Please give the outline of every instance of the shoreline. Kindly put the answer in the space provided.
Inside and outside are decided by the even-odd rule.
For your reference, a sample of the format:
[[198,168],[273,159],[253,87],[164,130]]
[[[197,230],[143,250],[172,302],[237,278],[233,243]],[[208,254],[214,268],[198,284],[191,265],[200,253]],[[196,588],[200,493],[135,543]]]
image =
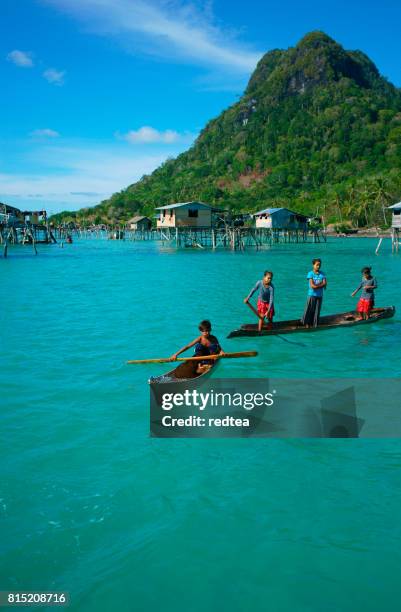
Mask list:
[[324,233],[326,237],[335,238],[379,238],[377,239],[383,238],[387,238],[391,239],[391,231],[387,231],[387,230],[380,232],[375,233],[363,230],[357,233],[348,234],[344,233],[328,232]]

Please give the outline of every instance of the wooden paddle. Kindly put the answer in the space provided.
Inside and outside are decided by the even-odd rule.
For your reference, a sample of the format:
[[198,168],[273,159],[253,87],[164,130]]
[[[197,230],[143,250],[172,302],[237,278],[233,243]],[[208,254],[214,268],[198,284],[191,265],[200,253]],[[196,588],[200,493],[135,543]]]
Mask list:
[[252,304],[250,302],[246,302],[246,303],[248,306],[258,318],[258,319],[264,319],[264,317],[260,315],[259,314]]
[[168,358],[146,359],[140,360],[133,360],[127,361],[127,364],[154,363],[164,363],[178,361],[194,361],[211,360],[215,360],[223,358],[229,358],[252,357],[259,355],[256,351],[244,351],[242,352],[225,353],[222,355],[219,354],[211,355],[179,358],[172,360]]

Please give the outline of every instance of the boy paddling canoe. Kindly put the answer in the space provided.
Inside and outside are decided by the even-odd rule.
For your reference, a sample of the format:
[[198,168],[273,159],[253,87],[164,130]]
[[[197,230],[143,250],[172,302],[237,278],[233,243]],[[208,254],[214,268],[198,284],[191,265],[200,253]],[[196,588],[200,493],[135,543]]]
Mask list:
[[[175,361],[179,355],[194,346],[194,355],[198,356],[219,355],[224,356],[224,353],[216,336],[212,335],[211,332],[212,328],[209,320],[203,320],[199,325],[199,330],[202,334],[196,338],[171,356],[169,361]],[[200,362],[197,369],[197,373],[203,373],[212,367],[211,361],[205,359],[205,362]]]
[[270,271],[265,271],[264,274],[263,279],[258,281],[247,297],[244,299],[244,303],[248,304],[252,296],[258,291],[257,312],[259,316],[258,327],[258,332],[262,331],[263,324],[265,317],[268,322],[268,328],[271,328],[274,314],[274,287],[272,283],[273,273]]

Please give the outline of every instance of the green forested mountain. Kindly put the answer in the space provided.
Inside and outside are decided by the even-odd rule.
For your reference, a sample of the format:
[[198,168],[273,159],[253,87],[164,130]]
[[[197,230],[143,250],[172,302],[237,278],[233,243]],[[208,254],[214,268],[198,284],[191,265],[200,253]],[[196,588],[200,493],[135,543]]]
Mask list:
[[138,213],[153,214],[154,207],[177,201],[200,200],[238,211],[253,211],[268,206],[284,205],[300,212],[324,215],[327,222],[349,220],[360,225],[384,222],[383,208],[387,203],[401,197],[401,91],[381,76],[372,61],[362,51],[347,51],[322,32],[312,32],[304,37],[293,49],[270,51],[260,60],[241,99],[208,123],[190,149],[176,158],[167,161],[152,173],[93,208],[57,215],[55,220],[71,218],[92,221],[121,222]]

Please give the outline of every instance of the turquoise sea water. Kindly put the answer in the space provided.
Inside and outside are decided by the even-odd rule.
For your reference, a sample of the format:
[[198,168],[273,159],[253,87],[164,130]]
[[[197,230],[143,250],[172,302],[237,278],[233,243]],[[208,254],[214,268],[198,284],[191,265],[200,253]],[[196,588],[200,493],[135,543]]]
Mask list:
[[[209,317],[225,351],[258,349],[258,359],[222,361],[218,376],[258,377],[399,376],[401,319],[401,256],[392,256],[388,239],[375,257],[376,239],[335,239],[320,245],[280,245],[266,251],[238,253],[170,249],[159,244],[82,240],[66,246],[39,246],[39,256],[34,258],[29,247],[11,247],[8,260],[0,260],[1,295],[1,401],[0,425],[2,468],[0,503],[2,565],[0,590],[69,590],[72,610],[99,611],[169,610],[373,611],[398,609],[401,590],[399,575],[400,560],[401,444],[400,440],[168,440],[149,438],[149,376],[166,372],[166,365],[126,366],[126,359],[167,356],[196,336],[198,321]],[[357,301],[348,296],[360,281],[360,267],[371,264],[379,282],[376,304],[397,306],[395,319],[357,328],[274,338],[225,339],[227,332],[252,318],[242,300],[265,268],[275,271],[276,319],[298,317],[304,308],[307,274],[312,256],[321,256],[328,281],[323,310],[326,314],[351,309]]]

